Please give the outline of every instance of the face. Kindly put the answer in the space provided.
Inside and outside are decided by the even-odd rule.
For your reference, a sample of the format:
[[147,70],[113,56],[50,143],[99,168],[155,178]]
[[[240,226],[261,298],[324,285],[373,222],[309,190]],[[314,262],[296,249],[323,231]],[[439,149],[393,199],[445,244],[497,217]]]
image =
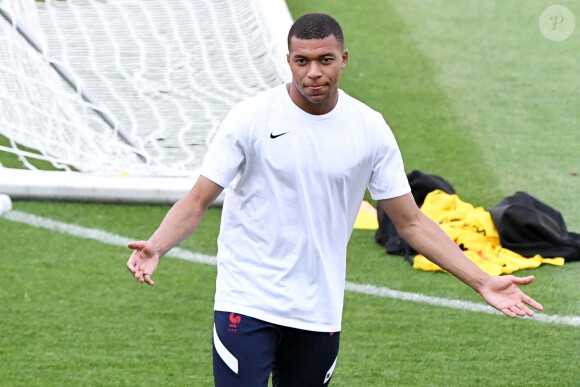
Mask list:
[[348,58],[348,51],[344,49],[334,36],[334,34],[322,39],[300,39],[292,37],[290,43],[290,51],[287,58],[292,74],[292,81],[289,87],[290,96],[294,103],[306,112],[319,115],[330,112],[336,104],[338,99],[338,89],[341,72],[346,66]]

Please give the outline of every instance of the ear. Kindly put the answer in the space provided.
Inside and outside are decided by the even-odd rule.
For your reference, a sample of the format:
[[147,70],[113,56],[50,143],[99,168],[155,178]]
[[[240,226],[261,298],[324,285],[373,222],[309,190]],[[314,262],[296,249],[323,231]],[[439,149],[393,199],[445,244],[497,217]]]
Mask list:
[[342,60],[341,69],[344,69],[348,60],[348,50],[346,49],[344,49],[342,55]]

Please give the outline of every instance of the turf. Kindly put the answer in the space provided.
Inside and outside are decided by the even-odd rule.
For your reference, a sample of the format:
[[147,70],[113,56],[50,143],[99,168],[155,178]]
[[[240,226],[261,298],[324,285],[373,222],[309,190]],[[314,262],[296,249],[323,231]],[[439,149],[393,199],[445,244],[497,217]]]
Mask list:
[[[576,66],[580,55],[578,30],[565,42],[550,42],[539,33],[538,16],[550,3],[539,1],[472,2],[417,0],[393,1],[363,0],[358,2],[289,0],[288,4],[293,16],[316,10],[333,14],[344,27],[350,58],[341,83],[343,89],[382,113],[398,139],[408,171],[418,169],[446,177],[463,199],[488,208],[515,191],[525,190],[561,211],[571,230],[580,231],[580,207],[575,197],[580,187],[578,152],[580,145],[575,136],[579,102],[575,88],[580,82]],[[0,384],[11,386],[123,386],[127,385],[204,386],[212,385],[211,356],[212,305],[216,267],[166,258],[155,275],[156,287],[138,286],[124,267],[129,250],[0,219],[0,327]],[[578,373],[580,328],[469,312],[347,292],[340,355],[332,386],[538,385],[543,387],[580,385]],[[372,231],[355,230],[348,251],[348,281],[480,303],[478,295],[447,274],[414,271],[401,257],[389,257],[374,241]],[[15,202],[14,209],[134,238],[148,238],[169,207],[36,202]],[[579,292],[580,264],[571,263],[561,268],[546,266],[517,274],[534,274],[537,280],[525,290],[544,304],[548,315],[580,315]],[[198,232],[180,246],[187,249],[213,255],[221,211],[212,207]],[[580,8],[570,1],[561,2],[579,16]]]

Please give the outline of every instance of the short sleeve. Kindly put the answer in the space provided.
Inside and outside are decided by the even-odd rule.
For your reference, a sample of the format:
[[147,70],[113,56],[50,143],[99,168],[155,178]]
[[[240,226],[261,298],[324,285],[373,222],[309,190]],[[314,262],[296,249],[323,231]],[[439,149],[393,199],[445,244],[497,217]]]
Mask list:
[[241,167],[245,162],[245,156],[244,145],[247,141],[248,132],[249,132],[247,120],[239,103],[228,114],[222,123],[210,145],[206,154],[200,170],[200,174],[217,184],[225,188],[232,182],[239,172]]
[[405,171],[402,157],[396,140],[391,130],[379,113],[380,121],[377,125],[380,128],[377,133],[377,145],[375,159],[371,176],[368,188],[372,198],[375,200],[380,200],[393,198],[407,194],[411,191]]

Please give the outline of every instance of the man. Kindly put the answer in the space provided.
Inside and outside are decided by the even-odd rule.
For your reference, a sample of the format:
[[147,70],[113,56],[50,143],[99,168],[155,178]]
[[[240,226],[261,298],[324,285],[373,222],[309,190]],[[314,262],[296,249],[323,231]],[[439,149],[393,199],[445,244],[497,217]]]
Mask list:
[[527,304],[541,311],[542,306],[519,290],[517,285],[530,283],[534,277],[490,277],[466,257],[438,226],[421,213],[412,197],[397,144],[382,116],[340,90],[339,79],[348,59],[340,26],[332,17],[322,14],[307,14],[296,20],[288,35],[288,61],[292,74],[291,83],[268,90],[237,105],[225,119],[205,158],[199,179],[189,193],[174,205],[149,241],[132,242],[128,245],[134,251],[126,265],[139,281],[153,285],[152,275],[161,257],[195,230],[209,205],[227,187],[218,242],[218,273],[216,283],[214,330],[214,378],[217,386],[267,386],[270,372],[275,386],[319,386],[328,384],[335,366],[339,344],[345,281],[346,249],[361,201],[367,188],[395,224],[400,235],[417,250],[481,294],[488,303],[511,317],[533,315]]

